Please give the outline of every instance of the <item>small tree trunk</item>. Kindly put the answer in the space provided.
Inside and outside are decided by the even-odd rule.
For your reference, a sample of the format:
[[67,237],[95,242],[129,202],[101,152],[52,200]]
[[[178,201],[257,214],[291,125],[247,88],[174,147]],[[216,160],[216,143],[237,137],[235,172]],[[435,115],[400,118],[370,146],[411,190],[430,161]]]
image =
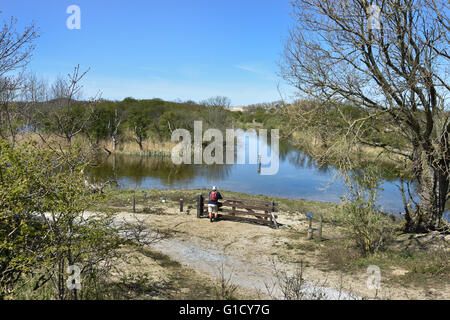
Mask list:
[[419,183],[420,189],[418,193],[419,198],[419,202],[416,209],[412,212],[406,214],[406,231],[411,232],[424,232],[438,230],[442,229],[442,216],[445,210],[445,206],[449,189],[449,179],[448,174],[445,168],[445,164],[434,161],[433,157],[429,156],[423,151],[420,158],[415,163],[415,167],[416,177]]
[[112,136],[113,146],[113,151],[116,151],[116,147],[118,143],[117,142],[116,136],[114,135]]
[[141,152],[144,151],[144,146],[142,144],[143,139],[142,136],[137,136],[136,142],[138,143],[139,147],[139,149]]

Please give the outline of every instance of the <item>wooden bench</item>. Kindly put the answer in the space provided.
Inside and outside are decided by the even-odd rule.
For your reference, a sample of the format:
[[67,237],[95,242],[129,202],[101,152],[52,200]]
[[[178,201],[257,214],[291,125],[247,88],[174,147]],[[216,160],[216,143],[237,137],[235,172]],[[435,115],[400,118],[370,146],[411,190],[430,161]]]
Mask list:
[[[277,204],[273,201],[265,201],[242,199],[227,197],[224,196],[219,207],[219,216],[221,219],[239,221],[250,222],[267,225],[278,228],[278,224],[276,220],[277,216],[273,213],[278,212]],[[208,217],[208,208],[207,204],[208,200],[208,196],[200,194],[197,197],[197,217],[199,218]]]

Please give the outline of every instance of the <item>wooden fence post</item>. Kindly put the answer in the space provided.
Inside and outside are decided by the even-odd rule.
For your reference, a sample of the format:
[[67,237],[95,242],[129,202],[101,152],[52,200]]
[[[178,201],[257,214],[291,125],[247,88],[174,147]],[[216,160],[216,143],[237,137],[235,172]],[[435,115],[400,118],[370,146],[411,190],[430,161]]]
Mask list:
[[202,194],[199,194],[197,197],[197,218],[201,218],[201,217],[203,214],[203,198]]
[[271,206],[271,213],[270,211],[271,217],[271,222],[273,226],[277,229],[278,229],[278,225],[274,215],[275,208],[275,204],[273,200],[272,199]]
[[312,215],[310,216],[308,216],[309,222],[309,226],[307,232],[307,240],[309,240],[313,239],[313,235],[312,220]]
[[136,200],[134,194],[133,196],[132,203],[133,213],[137,212],[135,210],[135,206]]
[[261,174],[261,155],[258,155],[257,168],[258,175],[260,172]]
[[318,240],[319,242],[322,241],[322,229],[323,219],[321,214],[319,217],[319,223],[318,236]]

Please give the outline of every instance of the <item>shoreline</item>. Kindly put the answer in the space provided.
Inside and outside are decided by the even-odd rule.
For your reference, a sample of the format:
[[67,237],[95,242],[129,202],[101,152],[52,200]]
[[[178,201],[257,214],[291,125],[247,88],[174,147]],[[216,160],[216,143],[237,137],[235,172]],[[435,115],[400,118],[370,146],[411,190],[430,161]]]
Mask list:
[[[279,204],[281,209],[290,214],[299,213],[304,214],[307,212],[312,212],[313,214],[322,215],[324,220],[335,221],[343,204],[324,201],[301,199],[296,199],[283,197],[263,195],[261,194],[258,195],[221,189],[220,191],[227,196],[248,199],[248,200],[275,201]],[[179,201],[180,196],[181,197],[186,200],[185,203],[194,201],[199,193],[206,193],[210,191],[209,189],[189,188],[171,188],[163,189],[159,188],[145,189],[124,189],[120,188],[115,190],[111,190],[113,196],[128,197],[135,195],[137,197],[141,197],[146,193],[146,199],[155,200],[158,196],[160,199],[165,198],[168,200]],[[394,215],[396,221],[403,221],[402,217]]]

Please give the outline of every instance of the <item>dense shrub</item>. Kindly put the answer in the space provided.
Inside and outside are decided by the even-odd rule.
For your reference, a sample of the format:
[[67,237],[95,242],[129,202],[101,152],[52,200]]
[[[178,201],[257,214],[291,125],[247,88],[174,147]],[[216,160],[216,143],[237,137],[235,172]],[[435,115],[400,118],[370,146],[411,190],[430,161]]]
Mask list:
[[383,248],[392,238],[395,226],[388,216],[379,210],[376,203],[379,188],[377,184],[377,179],[373,170],[369,168],[358,178],[353,178],[351,183],[349,183],[349,192],[348,196],[344,198],[344,202],[342,220],[346,233],[360,251],[365,255],[369,253],[374,253]]

